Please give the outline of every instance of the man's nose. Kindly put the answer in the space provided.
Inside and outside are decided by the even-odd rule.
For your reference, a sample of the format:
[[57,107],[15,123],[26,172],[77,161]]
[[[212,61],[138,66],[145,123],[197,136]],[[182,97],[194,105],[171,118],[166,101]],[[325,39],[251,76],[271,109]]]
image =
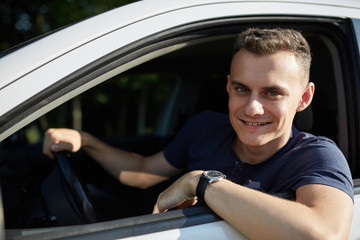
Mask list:
[[260,115],[264,114],[264,112],[263,105],[259,99],[259,98],[256,94],[252,94],[254,95],[251,95],[247,104],[245,108],[245,114],[250,117],[257,116],[255,115]]

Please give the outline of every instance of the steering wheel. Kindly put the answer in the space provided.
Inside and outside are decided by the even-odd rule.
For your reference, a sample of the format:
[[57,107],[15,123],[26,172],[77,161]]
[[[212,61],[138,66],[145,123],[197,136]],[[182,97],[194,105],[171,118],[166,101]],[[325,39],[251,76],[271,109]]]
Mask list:
[[74,170],[70,163],[69,155],[65,152],[59,152],[54,154],[55,155],[59,168],[70,190],[71,194],[72,194],[81,213],[87,223],[92,223],[97,222],[98,218],[92,203],[89,199],[87,195],[85,190],[85,186],[81,183]]

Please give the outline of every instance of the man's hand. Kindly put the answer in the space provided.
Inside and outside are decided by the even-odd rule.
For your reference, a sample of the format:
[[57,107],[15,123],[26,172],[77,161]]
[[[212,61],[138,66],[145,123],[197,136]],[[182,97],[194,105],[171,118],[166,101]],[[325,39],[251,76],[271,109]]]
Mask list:
[[168,210],[176,207],[180,208],[184,208],[189,207],[195,205],[197,201],[196,196],[196,187],[198,183],[200,176],[203,171],[193,171],[186,174],[180,178],[175,182],[168,188],[159,195],[157,202],[154,207],[153,214],[164,212]]
[[53,151],[54,152],[64,151],[77,152],[82,146],[82,138],[81,133],[75,130],[69,129],[48,129],[46,133],[45,132],[45,137],[43,147],[43,153],[53,159],[54,159]]

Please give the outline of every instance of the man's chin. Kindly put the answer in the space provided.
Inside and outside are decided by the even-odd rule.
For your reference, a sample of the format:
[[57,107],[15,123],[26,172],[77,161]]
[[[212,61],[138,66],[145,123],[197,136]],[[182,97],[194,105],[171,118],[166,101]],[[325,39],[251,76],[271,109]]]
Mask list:
[[243,144],[250,147],[260,147],[266,145],[267,141],[264,141],[264,138],[257,138],[243,137],[245,138],[240,138],[240,140],[242,143]]

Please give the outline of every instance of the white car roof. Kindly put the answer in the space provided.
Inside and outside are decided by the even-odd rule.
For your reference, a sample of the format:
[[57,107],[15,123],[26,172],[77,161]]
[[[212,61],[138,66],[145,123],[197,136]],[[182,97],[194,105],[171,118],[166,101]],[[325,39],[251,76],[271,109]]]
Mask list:
[[[115,9],[78,23],[63,30],[50,35],[22,49],[7,56],[0,60],[0,69],[6,69],[6,71],[2,71],[0,82],[0,89],[20,77],[61,55],[75,48],[113,31],[145,19],[170,12],[178,11],[184,9],[208,5],[226,4],[238,2],[248,6],[248,8],[242,8],[238,10],[238,14],[241,15],[252,13],[250,5],[282,4],[280,8],[271,8],[265,7],[256,9],[258,14],[270,14],[283,13],[309,15],[314,14],[326,16],[347,17],[355,17],[359,16],[360,8],[360,1],[356,0],[316,0],[318,1],[298,0],[293,1],[287,0],[282,0],[272,1],[268,0],[256,1],[214,0],[144,0]],[[298,7],[291,10],[292,4],[296,4]],[[323,11],[325,6],[328,11]]]

